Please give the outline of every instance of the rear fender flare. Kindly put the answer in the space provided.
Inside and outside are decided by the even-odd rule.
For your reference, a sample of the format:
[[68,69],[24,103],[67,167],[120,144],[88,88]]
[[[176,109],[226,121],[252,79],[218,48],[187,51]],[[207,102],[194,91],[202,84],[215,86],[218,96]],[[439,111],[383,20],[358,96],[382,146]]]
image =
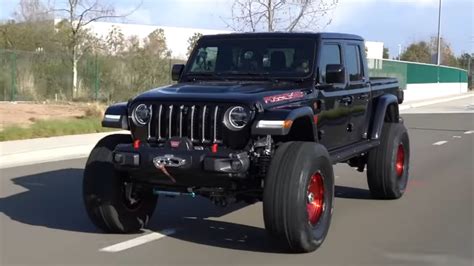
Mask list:
[[398,98],[394,95],[390,94],[386,94],[377,98],[375,102],[375,106],[373,114],[372,119],[370,134],[370,139],[380,139],[381,137],[383,127],[387,113],[388,112],[389,117],[391,117],[392,122],[399,122],[399,117]]

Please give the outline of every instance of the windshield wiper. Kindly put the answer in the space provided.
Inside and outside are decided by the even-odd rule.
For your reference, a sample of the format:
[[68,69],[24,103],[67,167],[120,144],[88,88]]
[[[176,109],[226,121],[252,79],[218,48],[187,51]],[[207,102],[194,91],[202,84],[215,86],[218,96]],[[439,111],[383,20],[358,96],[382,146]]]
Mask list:
[[271,73],[267,72],[251,72],[233,71],[228,71],[224,72],[217,72],[216,75],[222,76],[226,75],[239,76],[251,76],[256,77],[254,76],[261,77],[265,77],[269,75]]
[[273,83],[280,82],[296,83],[300,83],[304,82],[304,80],[303,78],[289,77],[272,77],[271,79]]
[[229,77],[234,76],[241,77],[245,76],[254,77],[261,77],[269,80],[273,82],[277,82],[281,81],[288,82],[299,83],[303,82],[304,78],[294,77],[281,77],[273,76],[269,75],[272,73],[268,72],[251,72],[231,71],[227,71],[225,72],[217,72],[216,75]]
[[226,80],[225,78],[221,77],[218,73],[212,72],[203,72],[201,73],[187,73],[184,75],[188,78],[193,78],[191,79],[196,80],[196,78],[202,77],[207,79],[214,78],[220,80]]

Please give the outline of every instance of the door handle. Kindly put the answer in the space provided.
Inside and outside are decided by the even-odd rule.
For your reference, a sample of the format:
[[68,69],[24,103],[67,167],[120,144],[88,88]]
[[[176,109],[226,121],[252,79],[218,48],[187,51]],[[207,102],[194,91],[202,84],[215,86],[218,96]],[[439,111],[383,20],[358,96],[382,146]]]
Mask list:
[[353,101],[353,96],[344,96],[344,97],[340,99],[340,103],[344,104],[346,106],[351,105]]

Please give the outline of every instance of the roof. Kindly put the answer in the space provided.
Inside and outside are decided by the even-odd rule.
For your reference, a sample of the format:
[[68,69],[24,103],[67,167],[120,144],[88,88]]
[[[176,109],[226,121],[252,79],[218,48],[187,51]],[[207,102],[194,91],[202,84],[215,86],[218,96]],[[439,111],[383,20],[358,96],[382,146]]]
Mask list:
[[248,33],[232,33],[212,35],[207,35],[203,37],[208,38],[218,38],[222,37],[245,38],[253,37],[268,38],[275,38],[302,37],[308,38],[323,39],[336,39],[353,40],[364,41],[364,39],[357,35],[341,33],[334,33],[324,32],[320,33],[314,32],[250,32]]

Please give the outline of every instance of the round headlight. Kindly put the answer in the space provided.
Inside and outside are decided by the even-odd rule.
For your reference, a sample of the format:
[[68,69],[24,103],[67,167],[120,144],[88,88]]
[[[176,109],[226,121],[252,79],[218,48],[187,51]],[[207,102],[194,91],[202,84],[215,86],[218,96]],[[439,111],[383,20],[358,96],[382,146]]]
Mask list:
[[249,111],[245,108],[241,106],[236,106],[228,109],[225,114],[224,119],[224,123],[228,129],[235,131],[243,129],[248,123],[250,119],[250,115]]
[[133,117],[136,124],[142,126],[147,124],[151,118],[151,110],[144,104],[140,104],[134,109],[133,113]]

